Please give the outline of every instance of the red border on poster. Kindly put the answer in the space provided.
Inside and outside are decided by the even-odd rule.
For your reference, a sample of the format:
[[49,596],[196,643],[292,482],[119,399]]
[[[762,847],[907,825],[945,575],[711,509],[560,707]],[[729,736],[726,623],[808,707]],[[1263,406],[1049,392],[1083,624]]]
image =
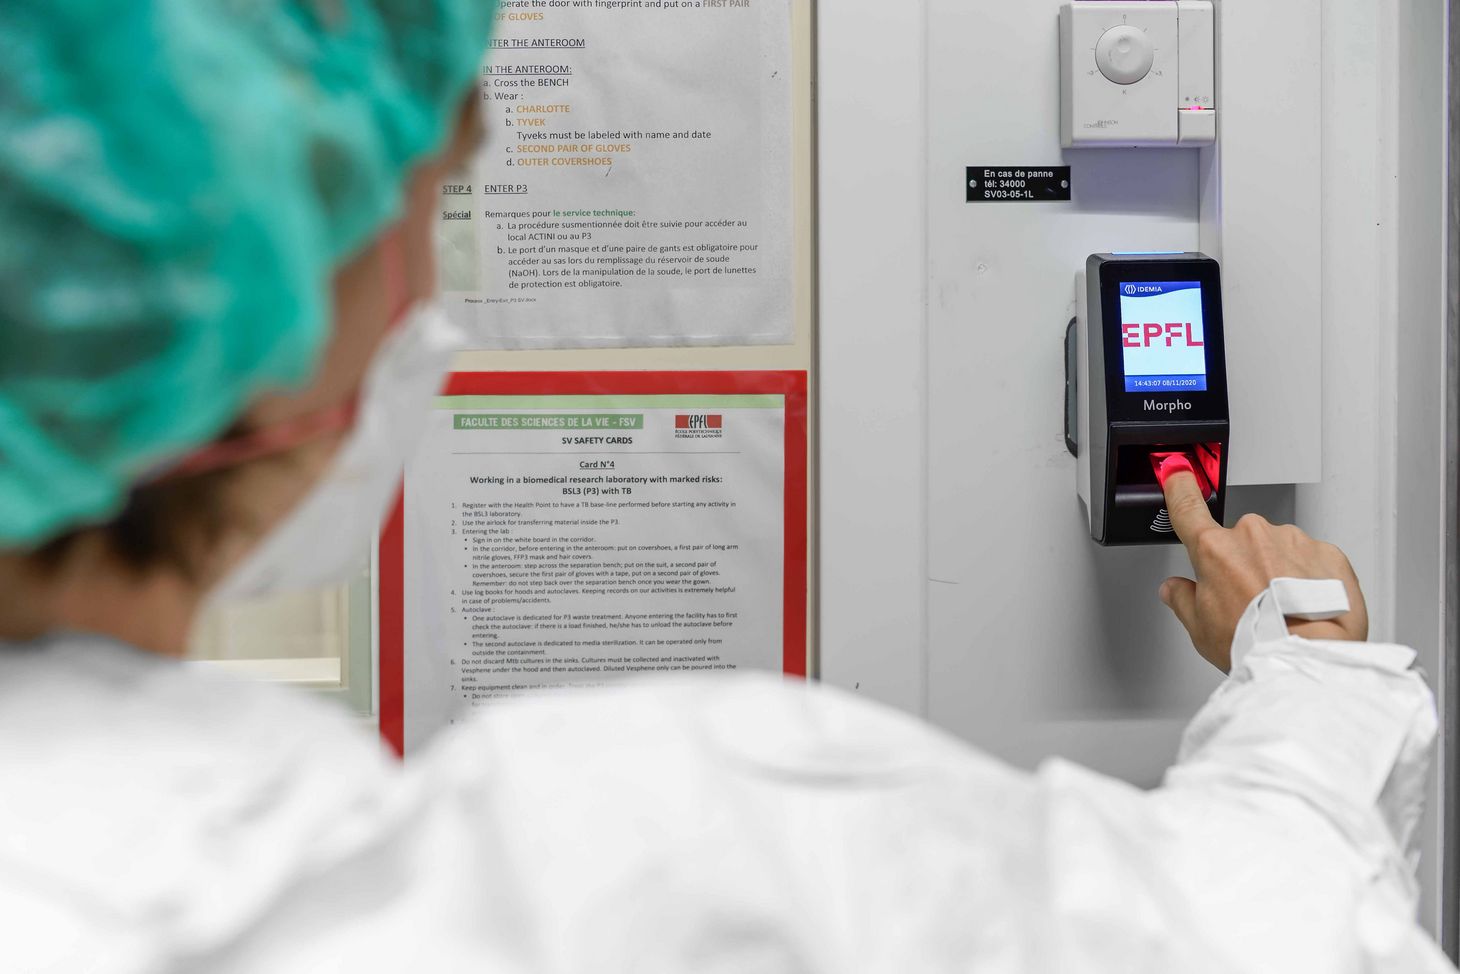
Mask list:
[[[448,378],[442,395],[558,396],[563,395],[724,395],[779,394],[785,396],[785,425],[783,670],[788,675],[807,676],[808,563],[808,381],[806,371],[768,371],[453,372]],[[404,497],[400,496],[380,537],[378,590],[380,732],[383,738],[398,755],[404,751]]]

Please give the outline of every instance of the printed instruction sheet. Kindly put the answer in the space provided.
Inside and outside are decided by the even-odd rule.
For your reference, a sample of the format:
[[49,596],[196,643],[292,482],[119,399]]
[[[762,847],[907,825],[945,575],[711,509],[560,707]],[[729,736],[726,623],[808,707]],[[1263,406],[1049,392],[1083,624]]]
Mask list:
[[[508,377],[458,375],[436,409],[418,457],[407,471],[403,499],[403,744],[405,751],[476,706],[540,690],[595,686],[643,674],[723,674],[745,669],[780,670],[804,647],[805,535],[792,524],[788,545],[787,490],[805,492],[804,463],[787,473],[788,396],[783,393],[458,394],[463,389],[492,389]],[[804,450],[804,404],[791,402],[791,419]],[[802,586],[791,608],[797,625],[787,628],[787,594]],[[681,377],[665,377],[672,387],[691,388]],[[643,384],[645,373],[622,373]],[[565,380],[584,389],[582,375]],[[797,576],[788,587],[787,564]]]
[[442,187],[441,275],[449,309],[483,349],[790,343],[793,331],[793,225],[791,91],[791,0],[502,0],[498,33],[479,78],[490,142],[459,180]]

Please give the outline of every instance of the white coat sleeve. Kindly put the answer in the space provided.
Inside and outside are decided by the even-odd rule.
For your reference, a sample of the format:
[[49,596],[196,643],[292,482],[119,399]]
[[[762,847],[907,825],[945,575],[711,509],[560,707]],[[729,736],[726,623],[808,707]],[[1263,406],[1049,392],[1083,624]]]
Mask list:
[[1177,764],[1167,776],[1167,787],[1288,796],[1361,847],[1373,865],[1411,883],[1417,856],[1417,831],[1424,804],[1424,790],[1437,730],[1435,704],[1429,688],[1412,666],[1416,654],[1405,646],[1371,643],[1313,641],[1292,637],[1255,646],[1187,728]]
[[[1416,936],[1418,833],[1437,722],[1433,695],[1413,667],[1415,652],[1400,645],[1315,641],[1289,636],[1256,643],[1240,654],[1229,678],[1192,722],[1183,739],[1178,761],[1154,797],[1189,845],[1184,854],[1215,863],[1210,875],[1256,869],[1284,884],[1283,903],[1297,926],[1303,915],[1333,917],[1327,943],[1349,963],[1363,957],[1363,970],[1451,970],[1429,939]],[[1235,918],[1243,912],[1227,898],[1211,908]]]

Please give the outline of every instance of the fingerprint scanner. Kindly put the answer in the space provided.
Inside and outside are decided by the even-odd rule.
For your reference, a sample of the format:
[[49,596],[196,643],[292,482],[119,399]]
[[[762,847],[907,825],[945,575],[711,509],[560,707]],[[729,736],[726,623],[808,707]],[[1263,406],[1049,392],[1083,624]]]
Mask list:
[[1201,463],[1197,462],[1190,454],[1180,451],[1153,451],[1150,455],[1151,464],[1157,481],[1164,492],[1167,479],[1180,472],[1188,472],[1193,475],[1204,498],[1211,500],[1216,493],[1211,479]]

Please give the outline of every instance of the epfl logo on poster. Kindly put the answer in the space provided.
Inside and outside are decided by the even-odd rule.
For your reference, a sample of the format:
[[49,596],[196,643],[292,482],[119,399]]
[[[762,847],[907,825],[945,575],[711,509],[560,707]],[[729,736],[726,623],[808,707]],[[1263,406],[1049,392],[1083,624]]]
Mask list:
[[680,414],[675,417],[675,438],[717,439],[723,437],[723,416],[718,414]]

